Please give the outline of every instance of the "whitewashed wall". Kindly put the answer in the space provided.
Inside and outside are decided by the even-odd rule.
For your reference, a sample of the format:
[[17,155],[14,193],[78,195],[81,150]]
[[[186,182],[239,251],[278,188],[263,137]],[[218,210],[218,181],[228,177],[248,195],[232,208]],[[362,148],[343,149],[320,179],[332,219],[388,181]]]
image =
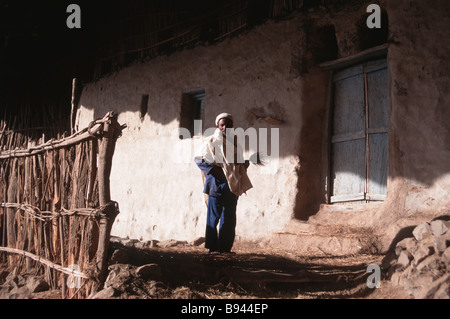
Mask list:
[[[270,22],[250,32],[224,41],[217,45],[194,48],[133,65],[84,87],[77,118],[78,128],[82,128],[95,118],[103,116],[107,111],[112,110],[119,114],[118,122],[127,126],[117,144],[111,175],[112,198],[120,204],[120,213],[113,227],[113,235],[134,238],[163,240],[167,239],[190,240],[204,235],[206,215],[200,171],[193,161],[194,148],[201,141],[197,138],[180,141],[177,134],[179,126],[182,91],[204,87],[206,94],[205,127],[213,127],[216,115],[222,112],[231,112],[235,118],[235,127],[279,129],[280,141],[280,159],[263,168],[252,165],[248,171],[254,187],[239,199],[237,238],[255,240],[267,237],[274,232],[282,230],[292,216],[297,187],[296,167],[298,163],[296,138],[300,131],[300,111],[301,104],[299,80],[290,77],[291,41],[295,33],[295,25],[292,20],[282,23]],[[249,117],[249,109],[259,109],[283,119],[287,123],[277,126]],[[140,119],[139,107],[144,94],[149,94],[148,112],[143,120]]]

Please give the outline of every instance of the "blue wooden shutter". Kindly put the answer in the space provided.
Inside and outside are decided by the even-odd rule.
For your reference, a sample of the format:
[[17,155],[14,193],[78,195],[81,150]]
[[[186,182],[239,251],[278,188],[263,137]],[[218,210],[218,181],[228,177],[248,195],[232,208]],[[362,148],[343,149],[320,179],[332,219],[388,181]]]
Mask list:
[[387,152],[388,148],[387,139],[388,114],[387,71],[385,59],[357,65],[335,73],[333,78],[334,86],[334,99],[331,148],[332,164],[331,179],[332,181],[330,202],[336,202],[362,200],[383,200],[386,195],[387,167]]

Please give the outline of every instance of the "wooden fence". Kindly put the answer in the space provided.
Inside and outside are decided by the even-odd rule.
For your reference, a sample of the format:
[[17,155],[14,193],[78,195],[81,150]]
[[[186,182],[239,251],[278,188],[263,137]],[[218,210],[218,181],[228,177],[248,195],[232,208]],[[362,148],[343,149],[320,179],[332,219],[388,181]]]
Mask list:
[[119,212],[117,203],[111,201],[109,179],[116,140],[124,127],[119,124],[112,111],[103,118],[92,122],[89,127],[68,137],[51,141],[23,150],[0,151],[0,259],[10,267],[32,274],[43,273],[52,288],[61,289],[62,298],[83,298],[100,289],[104,282],[107,264],[107,253],[111,228],[115,218]]

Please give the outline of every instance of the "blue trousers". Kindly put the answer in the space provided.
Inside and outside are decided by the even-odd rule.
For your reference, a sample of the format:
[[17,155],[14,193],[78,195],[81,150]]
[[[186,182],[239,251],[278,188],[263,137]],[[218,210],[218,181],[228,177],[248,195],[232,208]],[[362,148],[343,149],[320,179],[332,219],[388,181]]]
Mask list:
[[[235,237],[236,217],[236,210],[238,197],[231,193],[217,197],[209,196],[207,211],[207,218],[205,240],[205,247],[211,251],[230,252],[234,242]],[[219,230],[217,233],[217,226],[219,223]]]

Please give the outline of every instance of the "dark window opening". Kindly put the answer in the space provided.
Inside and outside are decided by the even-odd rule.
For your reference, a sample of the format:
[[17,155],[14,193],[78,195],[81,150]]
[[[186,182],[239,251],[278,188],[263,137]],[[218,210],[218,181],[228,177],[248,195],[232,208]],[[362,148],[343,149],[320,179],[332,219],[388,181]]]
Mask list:
[[140,118],[142,122],[144,118],[147,113],[148,109],[148,107],[149,95],[142,95],[140,107]]
[[325,27],[313,28],[310,29],[308,35],[308,39],[310,50],[316,64],[319,64],[323,62],[333,60],[338,57],[338,48],[337,41],[335,33],[335,29],[333,25],[323,26]]
[[338,56],[338,45],[334,25],[330,25],[318,27],[311,22],[309,22],[299,31],[299,41],[294,44],[291,55],[291,63],[290,76],[295,77],[308,73],[309,70],[313,68],[318,64],[336,59]]
[[[205,89],[196,89],[194,90],[190,90],[183,92],[182,97],[182,102],[180,116],[180,128],[185,128],[189,131],[191,136],[201,135],[203,131],[204,114],[205,104]],[[202,125],[195,125],[195,121],[199,121],[200,120]],[[200,124],[200,122],[196,123]]]

